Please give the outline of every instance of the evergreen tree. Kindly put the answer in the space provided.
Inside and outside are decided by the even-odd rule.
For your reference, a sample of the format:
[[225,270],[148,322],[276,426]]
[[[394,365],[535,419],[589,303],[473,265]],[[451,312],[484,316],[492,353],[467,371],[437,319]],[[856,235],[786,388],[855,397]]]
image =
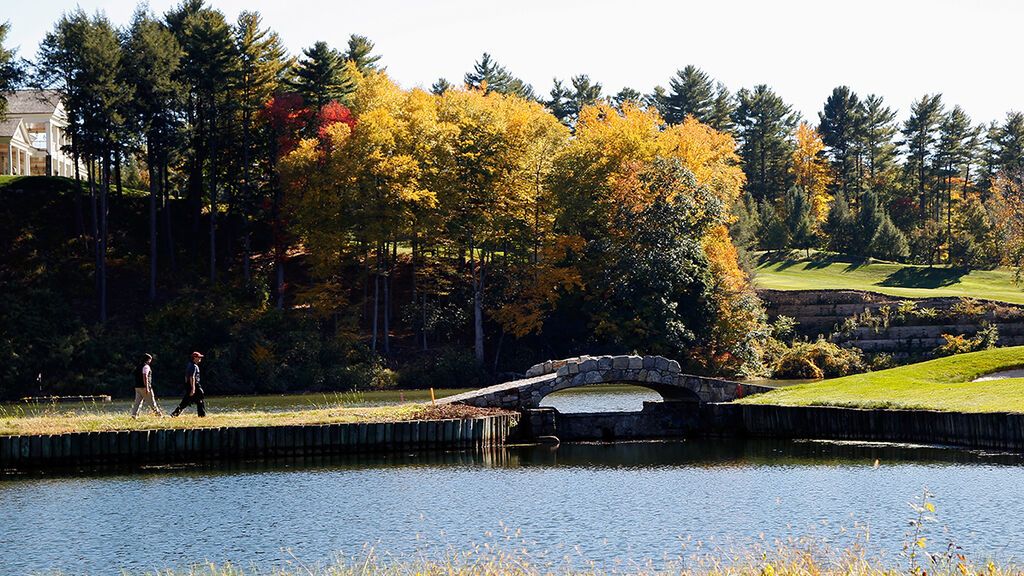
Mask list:
[[677,71],[675,76],[670,79],[669,86],[670,91],[665,102],[665,121],[670,124],[680,124],[688,115],[692,115],[700,122],[707,123],[712,116],[715,100],[715,91],[710,77],[696,66],[688,65],[684,69]]
[[964,179],[961,190],[966,191],[966,176],[973,158],[971,143],[974,136],[974,128],[969,117],[960,106],[955,106],[943,119],[939,128],[939,135],[935,153],[936,175],[939,180],[935,195],[941,196],[933,202],[938,212],[945,203],[945,215],[947,236],[950,236],[952,228],[953,200],[954,180]]
[[485,51],[479,61],[475,62],[473,71],[465,73],[464,83],[471,89],[483,89],[487,92],[495,91],[502,94],[513,95],[529,100],[537,100],[532,87],[510,73],[487,53]]
[[824,105],[823,111],[818,113],[820,124],[818,130],[828,150],[832,163],[838,189],[842,191],[847,199],[851,198],[850,193],[855,192],[854,197],[859,197],[861,160],[858,153],[864,121],[864,111],[856,94],[847,85],[834,88]]
[[737,95],[738,104],[734,114],[739,140],[739,150],[747,180],[747,188],[757,199],[777,199],[789,188],[791,181],[790,167],[793,144],[791,138],[799,116],[776,94],[767,85],[757,85],[752,90],[741,89]]
[[574,126],[579,116],[579,112],[585,106],[593,104],[600,99],[602,87],[600,83],[592,83],[587,75],[578,75],[571,79],[572,88],[565,87],[560,80],[555,78],[553,87],[550,93],[551,98],[546,104],[553,115],[569,127]]
[[759,205],[748,192],[732,206],[732,221],[730,225],[730,234],[735,245],[739,248],[748,249],[753,247],[757,244],[760,225],[759,220]]
[[1004,122],[999,128],[995,135],[995,152],[998,172],[1011,180],[1019,187],[1024,186],[1024,113],[1015,111],[1008,113]]
[[904,172],[908,183],[917,193],[920,212],[923,218],[935,213],[929,210],[929,192],[932,188],[934,169],[935,148],[938,137],[938,130],[943,114],[943,106],[940,93],[933,95],[926,95],[913,103],[910,116],[903,126],[902,131],[904,139],[902,143],[906,150],[906,160],[904,164]]
[[144,135],[146,162],[149,171],[150,267],[149,297],[151,301],[156,299],[157,259],[158,255],[157,236],[157,207],[163,196],[163,185],[178,131],[182,88],[177,79],[177,73],[183,53],[173,34],[141,7],[136,11],[124,45],[125,63],[125,79],[133,88],[136,97],[130,102],[134,128]]
[[905,236],[892,222],[887,215],[883,214],[878,227],[870,242],[869,251],[870,256],[880,259],[894,261],[904,261],[909,255],[908,243]]
[[879,205],[878,196],[874,191],[869,190],[862,196],[857,216],[857,224],[856,229],[857,237],[855,242],[858,255],[871,256],[871,242],[883,221],[888,219],[883,210]]
[[291,83],[294,90],[302,96],[307,105],[319,110],[332,101],[348,103],[348,97],[356,87],[344,68],[344,57],[337,51],[329,47],[326,42],[318,41],[312,46],[303,50],[303,56],[298,60]]
[[374,43],[364,36],[352,34],[348,41],[348,48],[343,57],[344,61],[352,62],[360,73],[365,74],[370,71],[374,71],[379,70],[378,63],[381,58],[379,55],[372,54],[374,47]]
[[643,96],[640,92],[628,87],[623,87],[616,95],[612,97],[612,102],[617,110],[621,112],[623,105],[627,102],[631,102],[637,105],[643,104]]
[[452,88],[452,84],[444,78],[440,78],[432,84],[431,89],[431,93],[438,96],[443,95],[447,91]]
[[786,223],[780,216],[770,201],[761,199],[758,203],[758,235],[760,248],[769,251],[783,250],[790,244],[789,230]]
[[107,286],[106,261],[108,237],[108,201],[115,155],[120,155],[120,147],[123,143],[127,105],[134,96],[131,86],[124,83],[122,52],[117,32],[105,16],[97,15],[90,19],[81,36],[80,68],[74,80],[82,89],[82,129],[87,156],[96,161],[100,166],[101,180],[95,208],[97,214],[96,271],[100,323],[107,321]]
[[716,89],[715,97],[710,114],[706,123],[718,131],[732,134],[735,128],[735,125],[732,119],[735,111],[735,105],[732,96],[726,86],[722,83],[718,83]]
[[823,230],[828,237],[827,244],[831,251],[843,254],[853,254],[857,252],[856,242],[857,234],[856,230],[857,224],[854,216],[844,198],[840,196],[832,202],[826,220],[823,225]]
[[668,95],[664,87],[660,86],[656,86],[651,93],[644,96],[644,103],[647,107],[656,110],[663,120],[668,113],[667,106]]
[[815,232],[815,220],[811,204],[806,193],[798,187],[793,187],[788,191],[785,204],[786,222],[790,244],[793,247],[807,250],[809,256],[809,248],[816,246],[817,238]]
[[232,206],[241,209],[243,225],[243,275],[247,286],[250,281],[251,271],[250,264],[251,256],[250,221],[262,203],[261,183],[270,183],[274,177],[270,172],[273,151],[259,144],[266,140],[253,137],[257,131],[256,117],[283,83],[287,68],[286,51],[277,33],[267,28],[263,28],[261,16],[255,12],[241,12],[235,27],[235,39],[239,62],[237,80],[233,88],[237,95],[237,127],[240,132],[235,159],[239,167],[235,172],[240,185]]
[[0,121],[5,117],[7,106],[6,94],[11,92],[20,84],[23,74],[23,70],[20,62],[17,58],[15,50],[5,48],[3,44],[10,27],[9,22],[0,23]]
[[175,14],[167,16],[170,28],[178,39],[184,53],[179,79],[188,89],[188,118],[191,135],[189,166],[189,201],[193,218],[193,235],[197,238],[204,191],[209,201],[209,277],[211,282],[217,282],[217,219],[222,172],[226,166],[224,150],[232,143],[227,134],[237,103],[233,91],[238,82],[240,63],[234,32],[220,11],[207,8],[200,3],[197,11],[192,4],[183,5]]
[[882,97],[871,94],[863,101],[863,128],[860,136],[866,170],[867,185],[876,190],[883,190],[889,186],[893,178],[892,174],[896,165],[896,146],[893,139],[898,130],[895,122],[896,112],[885,105]]

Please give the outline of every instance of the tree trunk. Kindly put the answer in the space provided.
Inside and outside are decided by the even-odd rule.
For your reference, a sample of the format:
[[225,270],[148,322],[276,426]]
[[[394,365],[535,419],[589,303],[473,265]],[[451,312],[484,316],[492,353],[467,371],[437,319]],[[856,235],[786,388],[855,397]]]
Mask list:
[[170,189],[168,179],[167,161],[166,157],[161,157],[160,170],[161,189],[163,197],[166,244],[168,257],[168,261],[172,278],[176,272],[176,258],[173,231],[173,217],[171,205]]
[[390,357],[390,325],[391,277],[391,265],[388,261],[388,246],[385,242],[384,252],[384,270],[383,293],[383,329],[382,333],[383,343],[383,348],[385,357]]
[[376,252],[376,270],[374,276],[374,291],[373,302],[371,351],[375,355],[377,350],[378,330],[379,303],[380,285],[380,266],[381,252],[379,243]]
[[116,196],[119,200],[123,198],[123,191],[121,173],[121,162],[122,164],[121,154],[118,152],[114,154],[114,176],[116,187]]
[[157,240],[157,202],[159,175],[159,170],[154,170],[155,160],[154,143],[150,137],[147,147],[147,163],[150,169],[149,188],[150,188],[149,207],[150,272],[149,285],[149,298],[151,302],[156,300],[157,266],[158,247]]
[[108,198],[110,189],[111,169],[110,152],[105,152],[102,164],[102,185],[100,191],[100,218],[99,261],[100,267],[99,314],[101,323],[105,323],[107,319],[107,287],[106,260],[108,229]]
[[85,221],[83,201],[83,191],[79,165],[80,157],[74,137],[71,142],[73,162],[74,162],[74,177],[76,186],[75,191],[75,210],[76,226],[79,239],[83,242],[86,253],[89,249],[85,226]]
[[472,281],[473,295],[474,321],[474,352],[476,361],[478,365],[482,366],[484,362],[484,341],[482,307],[483,273],[482,255],[479,274],[477,270],[474,239],[471,233],[469,241],[469,250],[470,268]]
[[212,129],[209,136],[210,142],[210,169],[209,173],[210,189],[209,241],[210,245],[209,259],[210,263],[209,275],[211,285],[215,285],[217,281],[216,240],[218,200],[217,196],[218,192],[217,187],[217,169],[216,162],[217,152],[216,121],[211,122]]

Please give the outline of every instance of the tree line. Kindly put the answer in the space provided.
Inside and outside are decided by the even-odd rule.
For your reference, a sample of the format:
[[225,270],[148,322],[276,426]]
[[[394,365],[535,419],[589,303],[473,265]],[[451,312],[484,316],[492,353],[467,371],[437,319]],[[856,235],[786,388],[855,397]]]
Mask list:
[[[1011,111],[1002,122],[974,123],[960,106],[947,109],[940,94],[923,96],[902,123],[879,95],[862,96],[838,86],[826,100],[816,123],[806,122],[767,84],[732,91],[697,67],[687,66],[647,94],[628,88],[610,96],[586,74],[559,81],[544,97],[485,52],[457,86],[442,77],[428,89],[402,89],[388,77],[370,39],[352,34],[343,50],[318,41],[294,58],[256,12],[242,12],[234,23],[202,0],[186,0],[159,18],[141,6],[125,28],[78,9],[64,15],[46,36],[31,64],[1,46],[7,26],[0,27],[0,95],[22,85],[56,91],[69,114],[70,152],[76,161],[78,243],[94,258],[98,319],[108,318],[107,271],[110,203],[122,197],[125,174],[148,189],[148,298],[183,287],[181,275],[203,275],[203,290],[268,284],[271,306],[315,317],[325,338],[364,341],[374,356],[394,357],[393,338],[418,348],[467,338],[477,363],[501,367],[503,350],[556,354],[626,347],[687,357],[705,370],[758,373],[769,328],[743,267],[741,250],[826,249],[853,256],[970,266],[1022,265],[1023,242],[1024,115]],[[174,218],[176,205],[186,206],[186,218]],[[272,264],[254,274],[253,263],[268,261]]]

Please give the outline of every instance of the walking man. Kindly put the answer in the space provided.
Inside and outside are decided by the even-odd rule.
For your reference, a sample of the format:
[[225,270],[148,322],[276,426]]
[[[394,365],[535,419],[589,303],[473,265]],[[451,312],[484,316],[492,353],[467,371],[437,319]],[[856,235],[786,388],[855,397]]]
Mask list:
[[186,408],[195,403],[197,410],[197,415],[204,418],[206,414],[205,409],[204,394],[200,381],[200,372],[199,365],[202,361],[203,355],[198,352],[193,352],[191,358],[189,365],[186,371],[186,393],[178,407],[175,409],[171,416],[176,417]]
[[152,372],[151,368],[152,356],[147,353],[143,355],[141,363],[134,371],[135,383],[135,399],[131,414],[131,418],[137,418],[139,410],[144,401],[147,403],[155,415],[159,416],[163,416],[156,402],[154,392],[152,388]]

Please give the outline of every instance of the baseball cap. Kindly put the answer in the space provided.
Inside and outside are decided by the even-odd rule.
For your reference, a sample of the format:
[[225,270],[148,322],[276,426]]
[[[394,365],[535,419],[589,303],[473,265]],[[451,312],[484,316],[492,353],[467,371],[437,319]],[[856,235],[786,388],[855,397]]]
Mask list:
[[205,357],[200,352],[196,351],[195,350],[192,354],[192,357],[198,357],[200,358]]

